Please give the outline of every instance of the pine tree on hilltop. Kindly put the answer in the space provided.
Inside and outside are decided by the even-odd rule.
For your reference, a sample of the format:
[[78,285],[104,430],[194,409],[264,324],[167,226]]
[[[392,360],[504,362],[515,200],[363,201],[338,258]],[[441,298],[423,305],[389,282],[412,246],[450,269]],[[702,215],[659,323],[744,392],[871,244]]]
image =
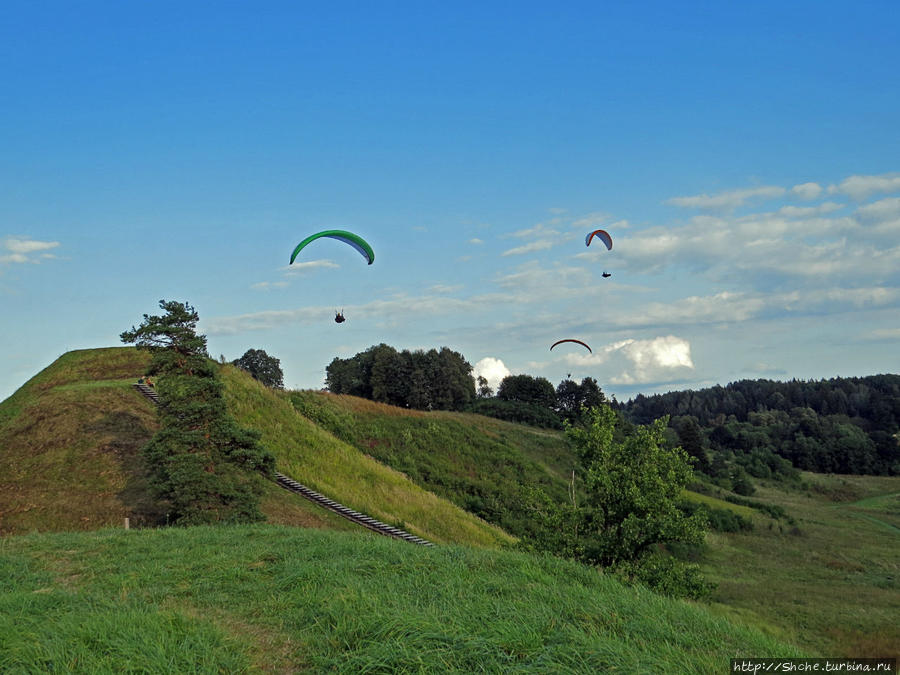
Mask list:
[[274,471],[274,458],[260,445],[258,432],[240,427],[227,412],[217,365],[208,357],[205,336],[196,334],[197,312],[189,304],[162,300],[159,304],[166,314],[158,316],[144,315],[142,324],[120,334],[122,341],[150,351],[152,355],[150,374],[158,376],[159,416],[161,428],[142,450],[155,494],[168,504],[171,521],[181,524],[195,524],[221,522],[248,522],[265,519],[259,509],[259,492],[252,479],[252,471],[271,476]]

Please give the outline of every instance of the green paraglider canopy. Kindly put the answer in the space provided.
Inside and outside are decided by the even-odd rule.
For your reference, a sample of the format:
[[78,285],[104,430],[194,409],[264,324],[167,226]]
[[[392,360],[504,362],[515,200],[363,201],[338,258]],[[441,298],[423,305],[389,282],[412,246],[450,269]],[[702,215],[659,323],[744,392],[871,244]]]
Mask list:
[[309,236],[298,244],[291,255],[289,264],[293,264],[297,256],[303,248],[317,239],[324,237],[333,238],[348,244],[360,252],[370,265],[374,262],[374,252],[370,245],[363,239],[354,233],[342,230],[325,230]]

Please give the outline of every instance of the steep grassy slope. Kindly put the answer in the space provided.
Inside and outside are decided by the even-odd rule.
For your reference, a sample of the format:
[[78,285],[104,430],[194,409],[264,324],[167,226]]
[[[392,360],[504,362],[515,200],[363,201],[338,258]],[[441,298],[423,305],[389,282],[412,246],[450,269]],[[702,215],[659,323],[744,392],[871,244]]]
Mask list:
[[711,614],[701,607],[625,587],[592,569],[564,561],[517,553],[456,547],[426,549],[383,538],[331,532],[261,525],[235,527],[122,530],[13,537],[0,540],[0,672],[237,672],[241,671],[372,673],[424,672],[657,673],[724,673],[732,656],[798,656],[797,650]]
[[575,458],[562,433],[540,429],[473,414],[408,410],[352,396],[309,391],[297,391],[290,394],[291,402],[303,415],[361,451],[405,474],[422,486],[516,535],[526,535],[532,528],[527,507],[529,488],[539,487],[559,501],[566,499]]
[[[0,404],[0,534],[40,531],[88,530],[111,525],[121,525],[126,516],[136,526],[165,522],[165,516],[149,494],[139,455],[140,448],[157,429],[155,406],[133,390],[132,385],[150,363],[147,353],[126,347],[72,351],[63,355]],[[307,527],[354,530],[359,527],[298,497],[290,495],[272,483],[260,480],[263,510],[271,522]]]
[[437,543],[453,542],[492,547],[512,543],[513,538],[504,532],[417,485],[404,475],[374,460],[298,413],[291,404],[288,393],[275,391],[263,386],[235,367],[223,366],[222,373],[226,386],[226,398],[231,412],[241,424],[262,432],[262,443],[276,456],[279,470],[314,489],[350,507]]

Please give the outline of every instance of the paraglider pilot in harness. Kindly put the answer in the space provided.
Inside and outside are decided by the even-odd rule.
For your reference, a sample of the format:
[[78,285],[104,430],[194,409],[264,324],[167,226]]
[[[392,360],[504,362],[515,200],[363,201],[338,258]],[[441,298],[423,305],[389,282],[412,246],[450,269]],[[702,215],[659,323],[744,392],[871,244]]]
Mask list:
[[343,310],[339,311],[341,312],[336,311],[334,321],[337,323],[341,323],[345,321],[345,318],[343,314]]

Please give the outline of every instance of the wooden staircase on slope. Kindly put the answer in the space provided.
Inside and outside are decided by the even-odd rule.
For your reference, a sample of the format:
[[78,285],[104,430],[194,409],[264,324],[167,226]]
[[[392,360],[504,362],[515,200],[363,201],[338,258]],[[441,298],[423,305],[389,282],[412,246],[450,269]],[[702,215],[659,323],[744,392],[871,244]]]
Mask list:
[[[295,493],[357,524],[383,535],[399,539],[423,546],[435,546],[431,542],[389,525],[347,507],[318,493],[287,476],[283,474],[275,472],[275,481],[280,487]],[[151,387],[142,383],[137,383],[133,385],[135,389],[155,404],[159,404],[158,393]]]

